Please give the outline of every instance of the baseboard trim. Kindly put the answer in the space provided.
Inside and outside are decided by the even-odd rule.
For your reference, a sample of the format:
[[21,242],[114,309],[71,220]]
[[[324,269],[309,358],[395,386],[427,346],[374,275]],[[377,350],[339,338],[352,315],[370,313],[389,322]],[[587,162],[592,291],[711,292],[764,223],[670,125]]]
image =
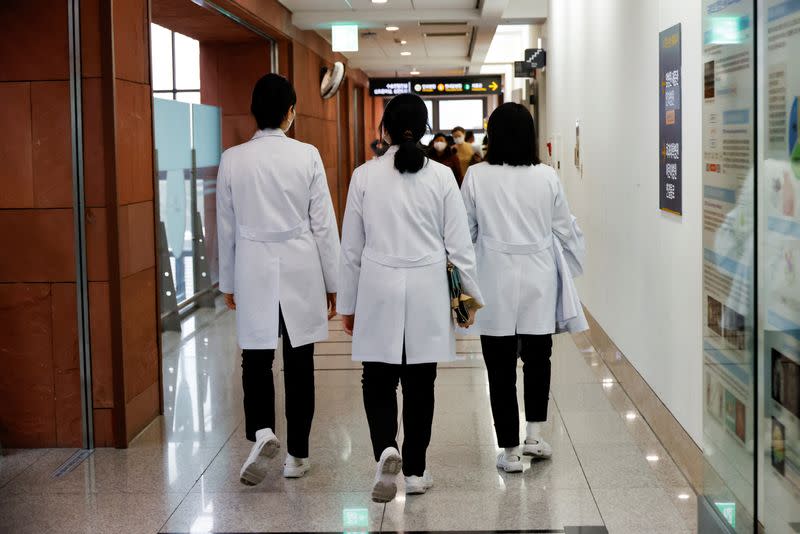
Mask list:
[[582,335],[592,345],[652,430],[697,494],[703,494],[704,460],[702,451],[670,411],[591,314],[589,310],[585,309],[587,319],[590,326],[590,331],[576,335],[578,344]]

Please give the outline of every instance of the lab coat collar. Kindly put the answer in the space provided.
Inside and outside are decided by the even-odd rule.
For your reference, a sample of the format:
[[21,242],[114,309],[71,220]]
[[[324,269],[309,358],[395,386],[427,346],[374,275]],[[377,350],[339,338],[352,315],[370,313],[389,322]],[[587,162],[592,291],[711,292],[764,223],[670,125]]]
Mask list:
[[252,139],[258,139],[264,137],[272,136],[279,137],[286,137],[286,134],[280,129],[274,129],[266,128],[268,129],[259,130],[255,133]]
[[389,148],[384,154],[384,156],[387,156],[395,154],[399,149],[399,146],[397,145],[393,145],[389,147]]

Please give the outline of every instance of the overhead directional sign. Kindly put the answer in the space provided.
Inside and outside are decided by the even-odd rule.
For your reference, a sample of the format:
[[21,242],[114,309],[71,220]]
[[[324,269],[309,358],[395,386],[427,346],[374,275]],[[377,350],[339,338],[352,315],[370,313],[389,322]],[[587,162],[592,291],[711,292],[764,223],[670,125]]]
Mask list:
[[412,78],[370,78],[370,95],[375,96],[382,96],[387,97],[407,93],[413,93],[422,96],[498,94],[502,92],[502,80],[500,76],[475,76],[471,77]]
[[525,57],[524,61],[529,64],[532,69],[540,69],[546,67],[546,52],[544,49],[536,48],[526,49],[524,58]]

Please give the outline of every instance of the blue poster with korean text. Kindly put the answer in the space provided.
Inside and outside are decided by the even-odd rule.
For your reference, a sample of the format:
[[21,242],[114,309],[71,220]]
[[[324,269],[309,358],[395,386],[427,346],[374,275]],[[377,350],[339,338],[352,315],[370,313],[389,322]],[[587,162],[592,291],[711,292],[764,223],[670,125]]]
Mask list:
[[659,54],[660,83],[659,114],[659,143],[660,209],[678,215],[682,215],[682,130],[681,107],[681,25],[679,24],[660,33]]

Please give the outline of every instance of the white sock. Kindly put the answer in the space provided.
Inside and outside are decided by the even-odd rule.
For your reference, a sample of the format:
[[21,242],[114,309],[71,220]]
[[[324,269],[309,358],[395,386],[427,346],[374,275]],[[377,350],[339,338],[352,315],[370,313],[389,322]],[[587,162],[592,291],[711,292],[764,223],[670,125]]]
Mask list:
[[530,440],[540,441],[541,437],[541,423],[537,422],[527,422],[527,438]]
[[510,456],[519,456],[519,452],[518,447],[507,447],[503,450],[505,450],[505,454],[507,457]]

